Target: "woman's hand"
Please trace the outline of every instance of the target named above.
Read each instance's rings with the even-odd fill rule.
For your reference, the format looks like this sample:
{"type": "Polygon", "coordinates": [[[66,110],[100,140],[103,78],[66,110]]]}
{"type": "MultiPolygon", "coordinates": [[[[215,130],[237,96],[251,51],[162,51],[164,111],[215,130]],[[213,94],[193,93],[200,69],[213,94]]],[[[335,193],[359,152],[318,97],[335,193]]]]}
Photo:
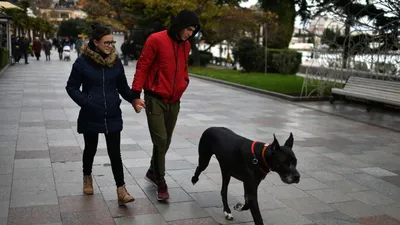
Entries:
{"type": "Polygon", "coordinates": [[[139,98],[140,99],[134,99],[132,103],[133,108],[134,108],[136,113],[140,113],[141,109],[147,107],[145,106],[145,102],[144,100],[139,98]]]}

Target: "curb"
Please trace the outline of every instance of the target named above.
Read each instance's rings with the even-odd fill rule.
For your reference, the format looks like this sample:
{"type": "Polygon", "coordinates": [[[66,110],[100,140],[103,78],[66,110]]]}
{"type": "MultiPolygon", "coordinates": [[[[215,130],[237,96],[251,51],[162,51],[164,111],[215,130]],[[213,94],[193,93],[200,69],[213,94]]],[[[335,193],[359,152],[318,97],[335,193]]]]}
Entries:
{"type": "Polygon", "coordinates": [[[324,101],[329,100],[329,97],[317,98],[312,98],[296,97],[288,95],[270,91],[264,90],[257,88],[250,87],[245,85],[238,84],[222,80],[207,77],[190,73],[189,74],[190,76],[201,79],[230,86],[250,91],[255,92],[261,94],[272,96],[282,99],[294,102],[298,102],[319,101],[324,101]]]}
{"type": "Polygon", "coordinates": [[[0,72],[0,76],[2,76],[8,68],[10,65],[11,64],[6,64],[2,70],[0,72]]]}

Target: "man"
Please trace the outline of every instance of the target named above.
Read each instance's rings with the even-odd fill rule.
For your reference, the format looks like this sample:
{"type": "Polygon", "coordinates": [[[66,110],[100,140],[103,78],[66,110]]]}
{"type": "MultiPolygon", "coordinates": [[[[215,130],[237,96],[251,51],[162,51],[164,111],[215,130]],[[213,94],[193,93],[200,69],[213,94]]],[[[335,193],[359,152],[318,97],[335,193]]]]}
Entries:
{"type": "Polygon", "coordinates": [[[130,47],[128,43],[128,41],[125,37],[124,42],[121,46],[121,51],[123,55],[124,63],[125,66],[128,66],[129,58],[129,54],[130,50],[129,47],[130,47]]]}
{"type": "Polygon", "coordinates": [[[24,55],[25,63],[25,64],[29,64],[28,59],[28,53],[30,42],[28,38],[27,39],[26,35],[23,35],[20,39],[19,44],[20,42],[20,49],[23,55],[24,55]]]}
{"type": "Polygon", "coordinates": [[[132,87],[135,96],[134,105],[135,110],[138,114],[143,107],[146,107],[146,112],[149,130],[153,144],[153,152],[150,167],[146,174],[145,179],[154,184],[157,188],[157,199],[161,201],[169,198],[168,188],[164,178],[165,174],[165,155],[169,147],[179,111],[180,107],[180,99],[189,84],[188,67],[188,57],[190,50],[190,44],[188,40],[194,37],[200,29],[200,27],[197,17],[193,12],[186,10],[182,10],[171,22],[171,26],[166,30],[151,34],[147,39],[136,67],[136,71],[133,82],[132,87]],[[140,97],[141,90],[144,89],[144,102],[140,97]]]}

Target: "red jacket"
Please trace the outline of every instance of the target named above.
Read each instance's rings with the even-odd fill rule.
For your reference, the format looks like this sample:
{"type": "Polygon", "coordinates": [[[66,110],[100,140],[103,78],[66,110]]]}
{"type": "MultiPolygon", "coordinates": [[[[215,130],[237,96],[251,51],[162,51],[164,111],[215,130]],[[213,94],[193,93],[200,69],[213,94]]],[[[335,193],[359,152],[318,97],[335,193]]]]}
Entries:
{"type": "Polygon", "coordinates": [[[132,89],[135,94],[140,93],[144,89],[145,93],[156,95],[164,101],[171,104],[179,100],[188,86],[189,82],[188,69],[188,58],[190,50],[190,43],[187,41],[175,41],[168,35],[167,30],[164,30],[150,35],[147,39],[136,67],[136,71],[132,85],[132,89]]]}

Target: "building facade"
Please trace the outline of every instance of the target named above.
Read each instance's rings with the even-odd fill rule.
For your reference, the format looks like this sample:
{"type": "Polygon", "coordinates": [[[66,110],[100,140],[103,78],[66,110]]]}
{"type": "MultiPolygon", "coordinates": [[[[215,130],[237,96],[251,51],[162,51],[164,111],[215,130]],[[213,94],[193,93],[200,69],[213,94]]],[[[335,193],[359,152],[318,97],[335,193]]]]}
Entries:
{"type": "Polygon", "coordinates": [[[87,13],[84,12],[84,11],[72,9],[64,8],[56,8],[54,9],[40,9],[40,13],[42,18],[46,18],[48,21],[58,23],[62,22],[63,20],[76,19],[84,19],[87,17],[87,13]]]}

